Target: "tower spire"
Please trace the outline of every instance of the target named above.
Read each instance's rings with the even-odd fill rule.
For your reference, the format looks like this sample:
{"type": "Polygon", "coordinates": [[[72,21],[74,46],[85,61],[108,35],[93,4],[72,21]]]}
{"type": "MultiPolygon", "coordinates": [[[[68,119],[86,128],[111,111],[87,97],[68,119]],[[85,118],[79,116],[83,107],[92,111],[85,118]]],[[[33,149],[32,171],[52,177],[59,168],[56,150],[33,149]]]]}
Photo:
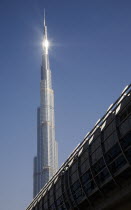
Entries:
{"type": "Polygon", "coordinates": [[[44,36],[43,43],[43,47],[45,54],[48,54],[48,50],[49,44],[47,34],[47,29],[45,17],[45,8],[44,10],[44,36]]]}
{"type": "Polygon", "coordinates": [[[46,20],[45,7],[44,9],[44,38],[47,39],[47,31],[46,20]]]}
{"type": "Polygon", "coordinates": [[[44,28],[46,26],[45,17],[45,7],[44,10],[44,28]]]}

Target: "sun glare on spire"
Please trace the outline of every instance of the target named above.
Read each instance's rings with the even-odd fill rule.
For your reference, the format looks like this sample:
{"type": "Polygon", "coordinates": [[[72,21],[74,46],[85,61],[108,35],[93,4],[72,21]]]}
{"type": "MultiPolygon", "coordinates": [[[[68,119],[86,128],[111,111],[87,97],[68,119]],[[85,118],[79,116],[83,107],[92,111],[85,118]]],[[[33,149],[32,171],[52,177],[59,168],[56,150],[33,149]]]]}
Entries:
{"type": "Polygon", "coordinates": [[[48,54],[49,42],[46,38],[45,41],[44,39],[42,44],[43,48],[46,52],[46,54],[48,54]]]}
{"type": "Polygon", "coordinates": [[[48,49],[49,47],[49,41],[47,39],[43,41],[43,47],[48,49]]]}
{"type": "Polygon", "coordinates": [[[48,48],[49,46],[49,41],[47,39],[43,41],[43,47],[48,48]]]}

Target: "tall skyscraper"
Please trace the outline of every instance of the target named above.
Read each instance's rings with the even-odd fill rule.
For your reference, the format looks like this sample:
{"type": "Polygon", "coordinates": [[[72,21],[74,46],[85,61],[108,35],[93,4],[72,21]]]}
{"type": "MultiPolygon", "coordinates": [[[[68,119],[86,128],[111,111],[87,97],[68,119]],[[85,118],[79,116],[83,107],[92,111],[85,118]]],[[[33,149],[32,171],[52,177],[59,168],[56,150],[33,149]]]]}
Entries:
{"type": "Polygon", "coordinates": [[[48,52],[49,44],[47,34],[47,27],[45,21],[45,14],[44,16],[44,32],[43,45],[42,62],[41,71],[40,92],[40,106],[37,110],[37,155],[34,159],[34,165],[33,186],[33,197],[37,196],[36,195],[41,189],[50,179],[55,173],[57,171],[58,167],[58,147],[57,143],[55,139],[55,130],[54,109],[54,92],[52,88],[51,73],[49,63],[49,57],[48,52]]]}

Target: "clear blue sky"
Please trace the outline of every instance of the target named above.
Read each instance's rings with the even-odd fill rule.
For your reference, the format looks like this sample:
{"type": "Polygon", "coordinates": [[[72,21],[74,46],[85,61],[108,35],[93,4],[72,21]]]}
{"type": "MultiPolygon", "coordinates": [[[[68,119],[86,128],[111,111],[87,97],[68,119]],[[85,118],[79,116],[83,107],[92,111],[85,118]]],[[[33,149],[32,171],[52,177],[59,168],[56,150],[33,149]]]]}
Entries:
{"type": "Polygon", "coordinates": [[[111,103],[115,101],[125,86],[130,83],[131,73],[131,0],[125,0],[42,0],[0,0],[0,99],[0,198],[0,210],[23,210],[29,204],[32,199],[32,189],[33,157],[36,153],[36,109],[39,104],[39,89],[41,58],[42,50],[41,46],[43,26],[43,15],[44,7],[46,8],[49,39],[51,40],[52,46],[50,50],[50,63],[52,72],[53,86],[55,93],[56,138],[59,144],[59,165],[61,165],[72,151],[105,112],[111,103]]]}

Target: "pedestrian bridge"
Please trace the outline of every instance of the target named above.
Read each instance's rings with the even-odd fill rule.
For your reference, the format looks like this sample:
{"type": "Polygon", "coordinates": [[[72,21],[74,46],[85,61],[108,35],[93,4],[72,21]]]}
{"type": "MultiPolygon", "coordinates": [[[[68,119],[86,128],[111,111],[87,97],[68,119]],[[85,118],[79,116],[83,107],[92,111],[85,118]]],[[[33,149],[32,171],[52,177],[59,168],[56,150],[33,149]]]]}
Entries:
{"type": "Polygon", "coordinates": [[[103,117],[98,121],[93,129],[87,134],[82,142],[77,147],[53,177],[42,189],[27,208],[27,210],[71,210],[75,209],[90,210],[103,210],[101,209],[109,210],[113,209],[118,210],[126,210],[131,209],[131,138],[131,83],[122,93],[115,103],[111,105],[103,117]]]}

